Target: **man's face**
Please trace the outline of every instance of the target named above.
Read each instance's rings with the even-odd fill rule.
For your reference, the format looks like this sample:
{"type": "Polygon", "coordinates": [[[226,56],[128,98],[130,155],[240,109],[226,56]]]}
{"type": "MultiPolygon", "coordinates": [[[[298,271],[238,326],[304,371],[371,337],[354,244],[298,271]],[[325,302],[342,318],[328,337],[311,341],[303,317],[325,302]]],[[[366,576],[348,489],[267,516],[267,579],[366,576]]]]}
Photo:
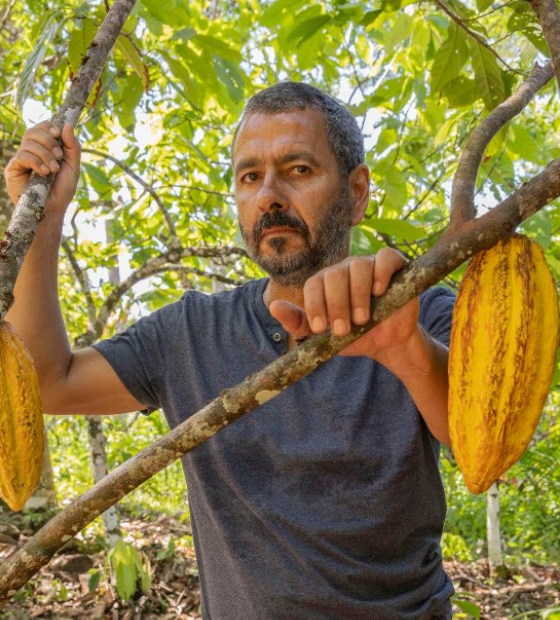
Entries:
{"type": "Polygon", "coordinates": [[[309,277],[320,269],[343,259],[348,253],[348,248],[352,201],[347,181],[341,179],[335,157],[328,144],[324,119],[320,112],[311,109],[275,114],[252,113],[245,118],[238,133],[233,153],[236,197],[240,227],[250,256],[280,285],[301,287],[309,277]]]}

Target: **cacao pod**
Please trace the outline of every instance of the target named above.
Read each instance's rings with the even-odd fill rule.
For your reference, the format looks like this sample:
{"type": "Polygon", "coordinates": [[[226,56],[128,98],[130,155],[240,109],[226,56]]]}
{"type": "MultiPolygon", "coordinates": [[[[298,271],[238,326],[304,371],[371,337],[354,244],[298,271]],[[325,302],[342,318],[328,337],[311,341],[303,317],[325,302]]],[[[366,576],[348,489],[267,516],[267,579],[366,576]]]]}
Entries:
{"type": "Polygon", "coordinates": [[[0,496],[12,510],[20,510],[36,488],[40,480],[43,460],[44,436],[44,429],[38,377],[31,357],[23,342],[11,325],[5,321],[0,329],[0,496]]]}
{"type": "Polygon", "coordinates": [[[506,241],[500,241],[493,247],[474,256],[463,277],[454,309],[449,352],[449,423],[451,446],[468,488],[472,493],[482,493],[522,456],[534,433],[543,410],[553,374],[558,343],[558,298],[555,283],[540,246],[526,237],[516,234],[506,241]]]}

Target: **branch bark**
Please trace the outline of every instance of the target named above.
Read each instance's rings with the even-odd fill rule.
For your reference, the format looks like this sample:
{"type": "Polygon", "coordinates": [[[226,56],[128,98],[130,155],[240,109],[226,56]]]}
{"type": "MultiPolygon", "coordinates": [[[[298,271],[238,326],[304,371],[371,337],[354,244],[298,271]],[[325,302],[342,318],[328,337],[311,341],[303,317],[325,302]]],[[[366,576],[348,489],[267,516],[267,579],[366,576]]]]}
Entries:
{"type": "MultiPolygon", "coordinates": [[[[5,315],[13,303],[13,289],[21,266],[34,237],[36,228],[43,216],[44,204],[54,178],[53,174],[43,177],[33,172],[29,181],[17,204],[0,248],[0,324],[4,319],[5,315]]],[[[60,110],[52,119],[53,124],[62,129],[65,123],[70,123],[75,127],[86,103],[92,88],[100,76],[108,55],[133,7],[137,0],[115,0],[110,10],[91,44],[79,70],[70,87],[66,98],[60,110]]]]}
{"type": "Polygon", "coordinates": [[[524,109],[538,92],[553,78],[554,74],[551,64],[547,63],[544,67],[536,65],[530,75],[524,82],[517,91],[493,110],[488,115],[472,133],[461,155],[452,185],[450,221],[452,226],[457,222],[469,220],[476,216],[476,210],[474,200],[477,176],[484,153],[489,143],[499,130],[524,109]]]}

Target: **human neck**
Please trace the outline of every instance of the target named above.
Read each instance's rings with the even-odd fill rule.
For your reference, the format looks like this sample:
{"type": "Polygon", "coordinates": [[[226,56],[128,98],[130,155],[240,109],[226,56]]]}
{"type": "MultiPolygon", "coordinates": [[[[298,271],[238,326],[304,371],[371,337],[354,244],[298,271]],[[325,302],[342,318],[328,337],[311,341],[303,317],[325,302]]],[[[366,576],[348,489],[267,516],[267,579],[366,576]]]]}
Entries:
{"type": "Polygon", "coordinates": [[[263,295],[263,300],[267,309],[269,308],[271,303],[276,300],[283,300],[291,302],[303,308],[304,297],[303,294],[303,288],[294,286],[283,286],[271,278],[270,277],[263,295]]]}

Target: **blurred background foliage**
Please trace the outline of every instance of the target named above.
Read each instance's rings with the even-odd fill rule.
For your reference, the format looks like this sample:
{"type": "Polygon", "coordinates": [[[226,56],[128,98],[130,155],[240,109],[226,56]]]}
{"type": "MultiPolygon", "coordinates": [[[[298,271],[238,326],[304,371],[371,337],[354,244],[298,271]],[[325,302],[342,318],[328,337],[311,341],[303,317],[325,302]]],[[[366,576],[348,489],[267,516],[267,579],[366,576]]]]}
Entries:
{"type": "MultiPolygon", "coordinates": [[[[468,135],[486,114],[515,90],[537,61],[543,64],[550,52],[526,0],[419,2],[408,0],[337,1],[259,0],[139,0],[94,91],[78,131],[84,150],[81,184],[67,218],[65,251],[61,252],[60,293],[69,332],[74,340],[90,328],[111,291],[150,260],[164,256],[162,269],[130,286],[102,322],[103,337],[179,297],[188,287],[207,292],[261,275],[235,248],[240,246],[229,153],[233,132],[246,100],[262,88],[282,80],[306,81],[318,86],[345,103],[357,117],[366,136],[367,162],[373,175],[371,199],[366,219],[352,232],[353,253],[374,253],[388,244],[413,257],[430,248],[447,225],[451,179],[468,135]],[[168,254],[173,247],[184,252],[181,256],[168,254]],[[198,256],[189,256],[189,248],[199,248],[198,256]]],[[[3,164],[17,146],[26,126],[55,113],[107,9],[107,1],[9,0],[0,10],[0,123],[3,164]]],[[[560,560],[560,425],[558,421],[560,375],[557,371],[542,423],[528,452],[501,482],[502,532],[508,562],[548,562],[560,560]]],[[[557,86],[553,81],[490,144],[478,177],[477,204],[480,212],[495,205],[560,154],[560,119],[557,86]]],[[[449,508],[443,545],[445,556],[465,561],[486,556],[486,499],[468,494],[449,450],[443,449],[441,464],[449,508]]],[[[49,435],[59,501],[63,505],[92,485],[84,419],[49,417],[49,435]]],[[[137,515],[172,514],[186,521],[186,486],[177,463],[121,502],[124,509],[137,515]]],[[[146,416],[129,414],[104,421],[111,469],[167,431],[162,413],[146,416]]],[[[542,244],[556,280],[560,281],[560,211],[556,200],[521,227],[542,244]]],[[[464,266],[443,283],[456,290],[464,266]]]]}

